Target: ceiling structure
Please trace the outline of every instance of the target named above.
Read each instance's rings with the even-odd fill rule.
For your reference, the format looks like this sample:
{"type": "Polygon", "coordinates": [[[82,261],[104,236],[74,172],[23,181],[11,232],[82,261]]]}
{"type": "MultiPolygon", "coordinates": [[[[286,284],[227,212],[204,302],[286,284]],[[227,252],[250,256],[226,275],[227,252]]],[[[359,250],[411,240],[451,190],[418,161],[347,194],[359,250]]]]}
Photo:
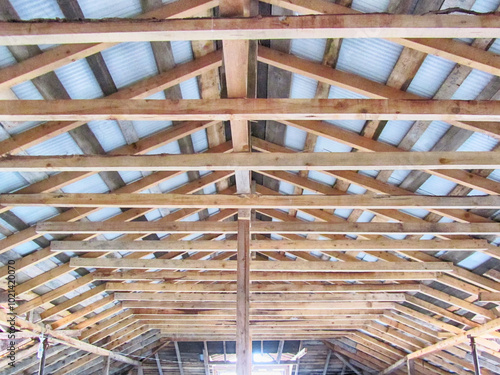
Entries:
{"type": "Polygon", "coordinates": [[[450,374],[466,375],[475,372],[468,336],[475,337],[482,374],[500,373],[500,266],[499,184],[500,94],[500,21],[494,12],[500,7],[498,0],[176,0],[116,0],[0,0],[0,60],[0,273],[2,292],[0,323],[6,337],[9,327],[9,313],[16,315],[16,368],[10,367],[7,340],[0,341],[0,370],[6,374],[37,374],[39,334],[49,337],[45,369],[52,374],[102,374],[103,365],[108,373],[218,373],[224,346],[238,359],[238,374],[244,374],[251,358],[251,341],[276,357],[284,348],[293,354],[308,346],[311,350],[292,365],[296,374],[404,374],[450,374]],[[181,365],[187,355],[192,367],[181,365]]]}

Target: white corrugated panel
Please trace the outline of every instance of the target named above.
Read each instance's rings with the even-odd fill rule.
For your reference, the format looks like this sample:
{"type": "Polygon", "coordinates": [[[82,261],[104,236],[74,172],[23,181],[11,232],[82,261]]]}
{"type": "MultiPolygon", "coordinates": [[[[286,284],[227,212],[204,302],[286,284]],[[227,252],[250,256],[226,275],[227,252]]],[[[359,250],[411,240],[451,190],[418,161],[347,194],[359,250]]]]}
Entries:
{"type": "Polygon", "coordinates": [[[172,121],[133,121],[134,129],[135,127],[136,132],[140,139],[151,135],[157,132],[172,126],[172,121]]]}
{"type": "Polygon", "coordinates": [[[326,45],[326,39],[295,39],[291,41],[290,53],[298,57],[313,61],[320,62],[322,61],[326,45]]]}
{"type": "Polygon", "coordinates": [[[473,189],[474,190],[472,190],[466,195],[471,196],[480,196],[487,195],[487,193],[485,193],[485,192],[473,189]]]}
{"type": "Polygon", "coordinates": [[[26,255],[40,248],[37,244],[31,241],[21,244],[13,248],[12,251],[13,251],[22,256],[26,255]]]}
{"type": "Polygon", "coordinates": [[[155,100],[163,100],[167,99],[165,97],[164,91],[160,91],[148,97],[146,97],[146,99],[155,100]]]}
{"type": "Polygon", "coordinates": [[[117,88],[122,88],[145,78],[153,76],[158,73],[152,49],[150,43],[142,42],[134,43],[122,43],[106,50],[102,51],[102,55],[117,88]]]}
{"type": "Polygon", "coordinates": [[[196,78],[193,78],[186,81],[181,82],[180,85],[181,92],[182,96],[183,99],[187,99],[194,100],[201,99],[197,80],[196,78]]]}
{"type": "Polygon", "coordinates": [[[15,64],[16,62],[15,58],[12,55],[6,46],[0,46],[0,68],[3,68],[7,66],[15,64]]]}
{"type": "Polygon", "coordinates": [[[364,188],[354,184],[350,184],[348,189],[347,192],[349,194],[365,194],[367,190],[364,188]]]}
{"type": "Polygon", "coordinates": [[[395,170],[391,175],[388,181],[390,184],[397,185],[398,185],[412,172],[408,170],[395,170]]]}
{"type": "Polygon", "coordinates": [[[310,222],[316,221],[314,220],[316,219],[312,216],[308,214],[301,211],[297,211],[296,217],[305,221],[310,222]]]}
{"type": "Polygon", "coordinates": [[[454,94],[451,99],[467,100],[471,100],[475,99],[481,92],[490,82],[494,76],[488,73],[476,70],[473,70],[467,77],[454,94]]]}
{"type": "Polygon", "coordinates": [[[104,193],[109,191],[109,189],[102,179],[98,174],[94,174],[84,179],[63,187],[61,190],[66,193],[104,193]]]}
{"type": "Polygon", "coordinates": [[[193,144],[194,151],[197,153],[200,153],[208,149],[208,139],[206,134],[206,130],[203,129],[191,135],[191,137],[193,144]]]}
{"type": "Polygon", "coordinates": [[[350,216],[353,211],[353,209],[337,209],[334,211],[334,215],[335,215],[342,218],[346,219],[350,216]]]}
{"type": "Polygon", "coordinates": [[[457,184],[446,179],[435,176],[430,176],[420,187],[417,191],[418,194],[429,195],[434,195],[441,196],[448,195],[451,191],[457,184]]]}
{"type": "MultiPolygon", "coordinates": [[[[216,194],[217,192],[216,186],[214,183],[203,188],[203,194],[216,194]]],[[[215,211],[218,212],[218,209],[212,209],[212,211],[209,210],[209,212],[211,215],[214,214],[215,211]]]]}
{"type": "Polygon", "coordinates": [[[430,151],[434,145],[438,142],[447,131],[450,127],[450,125],[444,122],[440,121],[433,121],[422,135],[418,140],[413,146],[411,150],[414,151],[423,152],[430,151]]]}
{"type": "Polygon", "coordinates": [[[319,182],[331,187],[335,183],[336,179],[336,178],[330,175],[316,171],[315,171],[310,170],[308,174],[308,178],[311,180],[319,182]]]}
{"type": "Polygon", "coordinates": [[[432,98],[436,93],[451,72],[455,66],[455,63],[437,56],[428,55],[420,67],[407,90],[408,92],[427,98],[432,98]]]}
{"type": "Polygon", "coordinates": [[[30,155],[78,155],[82,154],[82,151],[73,139],[67,132],[46,141],[31,147],[26,151],[30,155]]]}
{"type": "Polygon", "coordinates": [[[160,154],[179,154],[181,153],[179,145],[177,141],[164,145],[149,152],[147,154],[151,155],[160,154]]]}
{"type": "Polygon", "coordinates": [[[401,211],[415,217],[421,218],[422,219],[426,217],[429,213],[429,211],[422,209],[402,209],[404,210],[399,210],[401,211]]]}
{"type": "Polygon", "coordinates": [[[57,209],[53,207],[13,207],[10,211],[20,218],[24,222],[29,225],[32,225],[39,221],[42,221],[54,216],[59,213],[57,209]]]}
{"type": "Polygon", "coordinates": [[[471,135],[456,151],[490,151],[494,149],[498,144],[498,140],[485,134],[476,132],[471,135]]]}
{"type": "Polygon", "coordinates": [[[314,98],[316,93],[318,82],[310,78],[300,75],[296,74],[292,74],[292,80],[290,90],[290,98],[295,99],[309,99],[314,98]]]}
{"type": "Polygon", "coordinates": [[[490,259],[491,259],[491,257],[483,253],[479,252],[475,252],[457,264],[459,266],[470,270],[474,269],[490,259]]]}
{"type": "Polygon", "coordinates": [[[199,221],[199,217],[198,213],[196,213],[194,214],[189,216],[181,220],[181,221],[192,222],[199,221]]]}
{"type": "Polygon", "coordinates": [[[360,216],[357,221],[357,222],[362,223],[366,223],[371,222],[375,215],[367,211],[364,211],[360,216]]]}
{"type": "Polygon", "coordinates": [[[65,18],[56,0],[10,0],[10,2],[15,9],[21,19],[51,18],[65,18]]]}
{"type": "Polygon", "coordinates": [[[397,146],[399,144],[410,129],[414,122],[412,121],[398,121],[392,120],[387,122],[383,130],[378,139],[380,141],[392,145],[397,146]]]}
{"type": "Polygon", "coordinates": [[[27,185],[27,181],[17,172],[4,172],[0,174],[0,193],[7,193],[12,192],[21,188],[27,185]]]}
{"type": "Polygon", "coordinates": [[[114,0],[111,5],[110,1],[97,0],[79,0],[78,2],[86,18],[130,17],[142,13],[141,5],[139,0],[114,0]]]}
{"type": "Polygon", "coordinates": [[[498,0],[476,0],[474,4],[471,9],[477,12],[487,12],[496,11],[497,9],[500,5],[500,1],[498,0]]]}
{"type": "Polygon", "coordinates": [[[163,217],[159,209],[156,209],[146,213],[145,216],[146,217],[148,221],[154,221],[159,219],[163,217]]]}
{"type": "Polygon", "coordinates": [[[299,151],[304,149],[305,142],[307,134],[305,131],[295,128],[296,127],[287,126],[286,128],[285,139],[285,146],[291,149],[298,150],[300,150],[299,151]]]}
{"type": "Polygon", "coordinates": [[[182,64],[193,60],[193,56],[192,49],[190,41],[173,41],[170,43],[175,63],[178,64],[182,64]]]}
{"type": "Polygon", "coordinates": [[[104,95],[86,59],[81,59],[57,69],[55,72],[57,76],[72,99],[93,99],[102,97],[104,95]]]}
{"type": "Polygon", "coordinates": [[[91,221],[103,221],[122,213],[121,209],[113,207],[108,207],[110,208],[104,208],[90,214],[86,217],[91,221]]]}
{"type": "Polygon", "coordinates": [[[104,120],[100,121],[92,121],[88,123],[90,128],[105,151],[108,152],[122,146],[126,145],[127,143],[119,126],[116,121],[112,120],[104,120]]]}
{"type": "Polygon", "coordinates": [[[176,177],[166,180],[159,184],[160,190],[165,193],[170,191],[185,184],[189,182],[189,179],[187,173],[184,173],[176,177]]]}
{"type": "Polygon", "coordinates": [[[351,7],[356,10],[366,13],[385,12],[389,6],[390,0],[353,0],[351,7]]]}
{"type": "Polygon", "coordinates": [[[292,195],[294,192],[294,187],[292,184],[282,181],[280,181],[279,190],[280,193],[288,195],[292,195]]]}
{"type": "Polygon", "coordinates": [[[390,75],[398,59],[403,47],[394,43],[380,39],[344,39],[341,47],[337,64],[337,69],[353,73],[377,82],[385,83],[390,75]]]}
{"type": "Polygon", "coordinates": [[[495,181],[500,182],[500,171],[499,169],[495,169],[488,177],[488,178],[495,181]]]}
{"type": "Polygon", "coordinates": [[[141,179],[143,176],[143,174],[141,172],[137,171],[120,171],[118,172],[125,183],[128,184],[137,180],[141,179]]]}
{"type": "Polygon", "coordinates": [[[27,81],[22,83],[21,83],[11,88],[14,93],[19,99],[24,100],[43,100],[44,98],[39,92],[31,81],[27,81]]]}
{"type": "Polygon", "coordinates": [[[318,137],[317,140],[315,147],[314,152],[349,152],[353,149],[351,147],[341,143],[322,137],[318,137]]]}

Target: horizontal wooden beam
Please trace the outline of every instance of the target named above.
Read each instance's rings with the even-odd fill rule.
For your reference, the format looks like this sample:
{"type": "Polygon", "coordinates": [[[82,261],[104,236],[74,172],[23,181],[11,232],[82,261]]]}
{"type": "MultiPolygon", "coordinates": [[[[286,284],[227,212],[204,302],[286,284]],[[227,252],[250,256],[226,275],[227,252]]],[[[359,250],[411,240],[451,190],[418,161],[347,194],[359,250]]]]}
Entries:
{"type": "Polygon", "coordinates": [[[211,99],[189,100],[154,100],[150,101],[139,99],[130,100],[112,99],[97,99],[93,100],[51,100],[49,106],[45,101],[33,100],[0,100],[0,121],[81,121],[104,120],[159,120],[182,121],[211,120],[223,121],[236,120],[359,120],[422,120],[429,121],[436,120],[449,121],[453,120],[466,121],[500,121],[500,103],[495,101],[427,100],[368,99],[211,99]]]}
{"type": "MultiPolygon", "coordinates": [[[[430,251],[486,251],[495,246],[491,245],[485,240],[474,239],[468,240],[425,240],[402,240],[379,239],[367,241],[341,240],[323,240],[319,241],[309,240],[251,240],[250,249],[255,251],[262,250],[273,251],[302,250],[306,251],[315,250],[342,251],[354,250],[367,252],[372,251],[407,250],[430,251]]],[[[233,240],[217,241],[171,241],[167,240],[160,241],[150,241],[146,240],[134,241],[51,241],[51,251],[94,252],[130,251],[139,252],[170,251],[227,251],[236,250],[237,242],[233,240]]]]}
{"type": "Polygon", "coordinates": [[[212,154],[208,159],[205,154],[179,155],[84,155],[60,156],[7,156],[0,159],[0,172],[48,172],[91,171],[95,172],[110,171],[189,171],[208,170],[212,171],[253,170],[259,171],[290,170],[401,170],[456,169],[495,169],[500,168],[500,154],[493,152],[384,152],[375,154],[359,152],[353,153],[234,153],[229,157],[225,154],[212,154]]]}
{"type": "Polygon", "coordinates": [[[0,322],[6,326],[10,326],[12,321],[16,326],[22,329],[39,334],[42,333],[53,338],[66,345],[91,353],[102,356],[107,356],[114,360],[137,366],[140,362],[132,359],[120,354],[111,351],[76,339],[68,336],[58,331],[49,329],[40,325],[29,322],[17,316],[8,314],[0,310],[0,322]]]}
{"type": "Polygon", "coordinates": [[[209,195],[163,194],[68,194],[43,193],[39,194],[0,194],[0,205],[11,206],[40,206],[63,207],[110,207],[133,208],[188,208],[247,209],[262,209],[266,208],[285,209],[293,208],[298,209],[335,209],[339,208],[354,209],[409,209],[413,208],[432,209],[446,209],[450,208],[473,209],[500,209],[500,196],[472,196],[460,197],[415,195],[411,196],[399,196],[379,195],[375,196],[361,195],[309,195],[295,196],[250,194],[228,195],[219,194],[209,195]]]}
{"type": "MultiPolygon", "coordinates": [[[[131,270],[120,272],[101,271],[91,273],[95,280],[111,280],[115,281],[132,280],[172,280],[192,282],[207,281],[221,281],[232,282],[236,281],[236,273],[231,271],[217,272],[213,272],[209,271],[201,273],[196,271],[177,272],[171,271],[165,271],[147,272],[140,270],[131,270]]],[[[380,274],[375,272],[369,273],[358,273],[348,272],[344,273],[316,272],[299,273],[293,272],[254,272],[250,273],[252,281],[290,282],[321,281],[376,281],[380,281],[380,274]]],[[[426,273],[416,272],[394,273],[388,272],[384,274],[384,280],[435,280],[442,274],[438,272],[432,272],[426,273]]],[[[119,286],[113,286],[113,288],[126,286],[127,285],[119,282],[119,286]]]]}
{"type": "Polygon", "coordinates": [[[236,40],[318,38],[437,38],[500,38],[500,22],[497,16],[489,15],[481,16],[453,15],[427,15],[423,17],[412,15],[373,14],[341,14],[337,15],[317,15],[278,17],[273,16],[246,18],[217,18],[150,20],[112,20],[86,21],[28,22],[1,22],[0,27],[0,45],[66,44],[83,43],[111,43],[185,40],[236,40]]]}
{"type": "Polygon", "coordinates": [[[479,295],[478,301],[485,302],[499,302],[500,300],[500,293],[498,292],[481,292],[479,295]]]}
{"type": "MultiPolygon", "coordinates": [[[[372,284],[366,283],[362,284],[340,285],[313,285],[300,283],[288,284],[252,284],[250,288],[251,293],[281,293],[285,294],[292,293],[316,293],[320,294],[343,293],[349,294],[355,292],[361,293],[376,292],[416,292],[421,290],[420,284],[372,284]]],[[[228,295],[236,293],[236,283],[212,284],[175,283],[171,282],[157,283],[140,282],[130,283],[108,282],[105,285],[106,291],[133,292],[137,291],[162,292],[162,295],[169,293],[176,296],[183,293],[207,294],[216,293],[214,294],[224,293],[228,295]]]]}
{"type": "MultiPolygon", "coordinates": [[[[249,268],[253,271],[277,271],[300,272],[453,272],[453,264],[444,262],[428,262],[424,263],[410,262],[328,262],[321,261],[299,262],[272,261],[254,261],[249,268]]],[[[98,259],[86,258],[72,258],[70,261],[70,267],[107,268],[130,269],[154,269],[177,270],[216,270],[220,271],[227,270],[236,271],[236,261],[209,261],[187,260],[147,259],[123,259],[102,258],[98,259]]]]}
{"type": "MultiPolygon", "coordinates": [[[[254,294],[250,295],[250,301],[256,303],[255,306],[262,302],[273,302],[277,303],[284,302],[304,302],[313,301],[320,302],[343,301],[381,301],[404,302],[405,298],[403,293],[386,293],[382,292],[372,293],[364,293],[359,292],[351,294],[339,293],[318,294],[302,293],[288,293],[284,294],[278,293],[254,294]]],[[[121,301],[157,301],[186,302],[219,302],[236,303],[236,293],[166,293],[144,292],[119,292],[115,294],[115,299],[121,301]]]]}
{"type": "MultiPolygon", "coordinates": [[[[392,233],[409,234],[498,234],[500,230],[498,223],[341,223],[319,222],[266,222],[256,221],[252,223],[251,232],[268,234],[275,233],[338,234],[388,234],[392,233]]],[[[79,222],[71,223],[49,222],[41,222],[36,225],[37,232],[42,234],[53,233],[69,234],[90,233],[180,233],[219,233],[232,234],[237,233],[237,223],[231,222],[125,222],[79,222]]]]}

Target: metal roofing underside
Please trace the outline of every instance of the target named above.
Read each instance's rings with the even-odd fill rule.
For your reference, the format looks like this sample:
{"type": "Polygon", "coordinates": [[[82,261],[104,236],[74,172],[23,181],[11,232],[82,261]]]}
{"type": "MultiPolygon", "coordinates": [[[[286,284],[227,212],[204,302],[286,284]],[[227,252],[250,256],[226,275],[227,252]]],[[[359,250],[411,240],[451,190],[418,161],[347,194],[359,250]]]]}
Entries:
{"type": "MultiPolygon", "coordinates": [[[[481,133],[456,134],[453,126],[441,121],[431,122],[414,142],[408,142],[408,133],[415,133],[413,121],[388,121],[373,138],[380,142],[413,151],[450,150],[473,152],[497,150],[498,140],[481,133]]],[[[458,83],[449,78],[457,69],[455,62],[428,54],[405,90],[424,98],[477,99],[500,79],[488,73],[473,69],[458,83]]],[[[53,94],[73,99],[95,99],[109,95],[109,86],[104,88],[85,58],[57,69],[44,80],[26,81],[11,88],[13,94],[20,100],[54,99],[53,94]],[[49,79],[53,82],[53,88],[46,87],[49,79]]],[[[343,39],[335,68],[386,85],[403,51],[402,46],[383,39],[343,39]]],[[[0,261],[4,267],[10,259],[19,261],[48,246],[53,237],[46,235],[10,244],[5,240],[40,222],[56,217],[64,210],[52,207],[16,207],[0,215],[0,261]]],[[[159,73],[152,43],[122,43],[103,51],[101,55],[116,91],[159,73]]],[[[129,121],[125,124],[114,121],[90,121],[88,125],[89,135],[97,141],[97,152],[108,152],[139,140],[150,138],[174,125],[169,121],[129,121]]],[[[285,91],[290,98],[315,98],[318,81],[295,73],[285,74],[277,69],[259,63],[259,95],[279,95],[285,91]],[[277,75],[283,80],[279,85],[271,80],[277,75]]],[[[485,195],[482,191],[470,189],[465,190],[455,183],[440,177],[398,169],[386,178],[388,184],[399,186],[418,194],[433,195],[452,195],[457,191],[469,195],[485,195]]],[[[147,176],[149,172],[131,171],[96,174],[61,187],[59,191],[70,193],[106,193],[147,176]]],[[[145,3],[158,5],[160,1],[116,0],[110,4],[101,0],[77,0],[85,18],[133,17],[143,12],[145,3]]],[[[438,252],[431,255],[487,278],[494,274],[490,270],[500,270],[499,260],[480,252],[438,252]]],[[[67,132],[33,145],[20,153],[27,155],[67,155],[88,153],[78,134],[67,132]]],[[[253,135],[296,151],[304,151],[307,135],[305,131],[284,124],[276,134],[271,131],[272,124],[257,122],[252,124],[253,135]]],[[[20,19],[53,18],[66,18],[57,0],[10,0],[20,19]]],[[[22,286],[37,277],[58,269],[76,253],[55,253],[34,264],[25,264],[16,274],[18,284],[22,286]]],[[[287,48],[292,55],[318,63],[322,61],[328,41],[324,39],[302,39],[280,44],[277,48],[287,48]]],[[[148,154],[193,152],[200,153],[210,148],[206,129],[194,133],[180,144],[176,141],[150,150],[148,154]]],[[[75,281],[93,270],[80,268],[71,270],[23,293],[20,299],[29,301],[75,281]]],[[[0,173],[0,193],[12,193],[51,177],[55,173],[5,173],[0,173]]],[[[149,354],[139,349],[148,348],[152,351],[161,335],[157,329],[140,333],[117,351],[139,356],[149,354]]],[[[462,7],[481,12],[495,11],[500,5],[500,0],[447,0],[433,2],[437,8],[462,7]]],[[[182,173],[140,193],[168,193],[210,172],[182,173]]],[[[99,286],[103,282],[95,281],[75,288],[68,293],[40,304],[34,311],[35,322],[44,311],[99,286]]],[[[306,177],[322,185],[345,188],[349,194],[364,194],[368,191],[361,186],[336,180],[332,175],[310,170],[306,177]]],[[[317,194],[311,190],[303,190],[289,182],[253,174],[258,183],[284,194],[317,194]]],[[[101,359],[97,358],[85,366],[66,371],[72,361],[49,364],[53,374],[100,374],[101,359]]],[[[416,297],[478,323],[486,321],[482,316],[421,293],[409,292],[416,297]]],[[[352,0],[351,8],[368,13],[385,12],[397,1],[373,0],[352,0]]],[[[0,129],[0,140],[4,140],[38,126],[40,122],[2,122],[0,129]]],[[[175,65],[183,64],[194,59],[191,41],[170,42],[175,65]]],[[[356,150],[347,145],[319,135],[312,152],[351,152],[356,150]]],[[[111,292],[102,292],[51,317],[43,323],[55,322],[108,296],[111,292]]],[[[342,219],[369,222],[381,219],[369,211],[360,213],[338,208],[332,214],[342,219]]],[[[22,55],[21,49],[0,46],[0,69],[17,64],[22,55]]],[[[182,99],[198,99],[202,97],[198,80],[194,78],[179,84],[182,99]]],[[[422,281],[430,287],[465,300],[473,301],[468,293],[435,281],[422,281]]],[[[332,126],[363,135],[366,123],[359,120],[329,121],[332,126]]],[[[105,221],[123,212],[119,207],[95,210],[83,220],[105,221]]],[[[451,218],[439,217],[423,209],[409,209],[402,212],[415,217],[442,222],[454,222],[451,218]]],[[[111,308],[121,302],[111,301],[61,328],[70,328],[111,308]]],[[[338,87],[330,86],[328,99],[364,98],[359,94],[338,87]]],[[[483,352],[481,363],[491,372],[500,373],[499,358],[483,352]]],[[[156,209],[148,211],[141,220],[156,221],[175,210],[156,209]]],[[[209,209],[182,219],[188,221],[204,220],[220,210],[209,209]]],[[[354,353],[357,344],[348,338],[336,340],[336,344],[354,353]]],[[[385,261],[375,254],[360,252],[354,256],[363,261],[385,261]]],[[[72,354],[75,359],[85,354],[58,345],[60,356],[72,354]]],[[[450,370],[441,364],[433,362],[441,370],[467,374],[470,370],[458,365],[450,370]]],[[[261,2],[261,12],[283,13],[279,8],[261,2]]],[[[205,195],[218,192],[219,184],[212,183],[201,189],[205,195]]],[[[477,214],[498,221],[498,213],[478,209],[477,214]]],[[[298,210],[295,217],[307,221],[315,221],[315,217],[298,210]]],[[[121,373],[127,365],[114,361],[111,373],[121,373]]],[[[483,176],[500,183],[500,169],[483,176]]],[[[333,257],[313,251],[312,255],[321,260],[338,261],[333,257]]],[[[380,171],[366,170],[359,173],[377,180],[380,171]]],[[[496,304],[475,302],[477,306],[496,311],[496,304]]],[[[500,42],[496,41],[488,49],[493,53],[500,53],[500,42]]],[[[121,236],[106,234],[95,237],[102,240],[113,240],[121,236]]],[[[21,368],[14,371],[6,369],[1,373],[35,373],[35,369],[25,372],[21,368]]],[[[164,91],[147,98],[158,100],[166,99],[164,91]]],[[[157,233],[148,239],[164,239],[168,234],[157,233]]],[[[425,310],[406,301],[405,305],[428,314],[425,310]]],[[[452,325],[464,326],[445,317],[438,317],[452,325]]],[[[7,8],[5,1],[0,3],[3,19],[7,8]]],[[[487,239],[493,244],[500,245],[500,237],[487,239]]],[[[129,253],[122,251],[112,255],[123,258],[129,253]]],[[[413,10],[426,1],[413,1],[413,10]]],[[[419,321],[424,330],[437,330],[419,321]]],[[[261,43],[274,48],[277,43],[273,41],[261,43]]],[[[206,257],[221,259],[221,254],[215,253],[206,257]]],[[[257,219],[278,220],[258,214],[257,219]]],[[[392,256],[410,260],[398,252],[392,256]]],[[[43,45],[39,49],[46,50],[55,46],[43,45]]],[[[297,259],[294,255],[286,252],[288,259],[297,259]]],[[[369,331],[362,331],[365,336],[374,337],[369,331]]],[[[383,320],[373,323],[387,327],[383,320]]],[[[404,235],[394,235],[393,238],[402,239],[404,235]]],[[[192,253],[174,259],[188,258],[192,253]]],[[[229,186],[235,184],[231,177],[229,186]]]]}

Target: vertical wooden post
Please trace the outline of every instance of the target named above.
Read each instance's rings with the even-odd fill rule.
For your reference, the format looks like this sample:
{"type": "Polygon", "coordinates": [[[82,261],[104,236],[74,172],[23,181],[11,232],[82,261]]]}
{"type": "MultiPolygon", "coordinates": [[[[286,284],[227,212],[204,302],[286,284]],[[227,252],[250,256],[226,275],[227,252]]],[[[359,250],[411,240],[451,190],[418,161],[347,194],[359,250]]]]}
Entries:
{"type": "Polygon", "coordinates": [[[41,352],[42,352],[40,358],[39,370],[38,374],[40,375],[44,375],[45,364],[46,360],[46,352],[48,345],[48,337],[44,337],[40,343],[42,349],[41,352]]]}
{"type": "Polygon", "coordinates": [[[227,342],[223,341],[223,345],[224,357],[224,363],[228,362],[227,361],[227,356],[226,343],[227,342]]]}
{"type": "Polygon", "coordinates": [[[477,350],[474,337],[473,336],[469,336],[470,340],[471,352],[473,359],[475,374],[476,375],[481,375],[479,360],[477,352],[477,350]]]}
{"type": "Polygon", "coordinates": [[[413,359],[407,359],[407,369],[408,375],[416,375],[415,364],[413,359]]]}
{"type": "Polygon", "coordinates": [[[205,370],[205,375],[210,375],[209,362],[209,358],[207,342],[205,341],[202,343],[204,344],[203,351],[204,366],[205,370]]]}
{"type": "Polygon", "coordinates": [[[252,345],[250,333],[249,320],[250,274],[250,216],[248,212],[248,215],[239,215],[238,223],[237,250],[237,318],[236,347],[237,361],[236,366],[238,375],[250,375],[252,367],[252,345]]]}
{"type": "Polygon", "coordinates": [[[178,344],[179,343],[175,342],[174,343],[176,354],[177,359],[180,373],[182,375],[184,375],[184,371],[183,368],[181,355],[178,344]]]}
{"type": "Polygon", "coordinates": [[[144,375],[142,364],[140,365],[139,365],[137,369],[138,371],[138,375],[144,375]]]}
{"type": "Polygon", "coordinates": [[[111,358],[108,356],[106,359],[106,364],[103,370],[103,375],[109,375],[110,367],[111,358]]]}
{"type": "Polygon", "coordinates": [[[284,344],[284,340],[280,340],[278,348],[277,357],[276,361],[279,365],[280,364],[283,350],[284,344]]]}
{"type": "Polygon", "coordinates": [[[161,363],[159,357],[158,353],[155,353],[155,358],[158,370],[159,375],[164,375],[163,372],[161,363]]]}
{"type": "MultiPolygon", "coordinates": [[[[300,356],[297,360],[295,371],[295,375],[298,375],[299,371],[300,361],[300,356]]],[[[299,345],[298,354],[301,351],[302,347],[302,340],[301,342],[300,340],[299,345]]]]}
{"type": "Polygon", "coordinates": [[[325,363],[325,365],[323,371],[323,375],[326,375],[327,373],[330,361],[332,352],[333,351],[329,350],[327,356],[325,363]]]}

